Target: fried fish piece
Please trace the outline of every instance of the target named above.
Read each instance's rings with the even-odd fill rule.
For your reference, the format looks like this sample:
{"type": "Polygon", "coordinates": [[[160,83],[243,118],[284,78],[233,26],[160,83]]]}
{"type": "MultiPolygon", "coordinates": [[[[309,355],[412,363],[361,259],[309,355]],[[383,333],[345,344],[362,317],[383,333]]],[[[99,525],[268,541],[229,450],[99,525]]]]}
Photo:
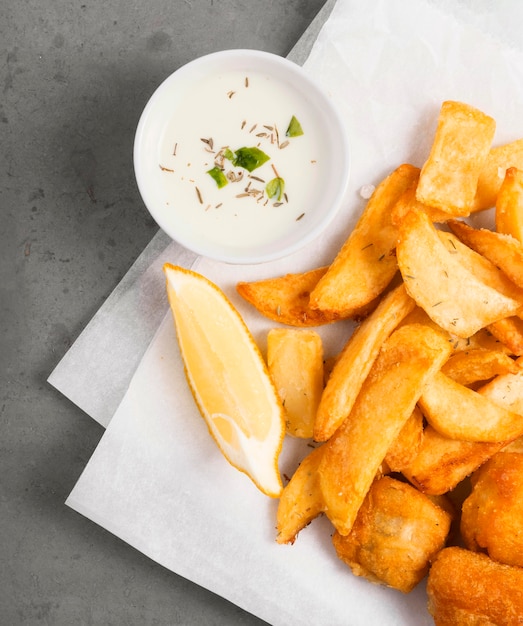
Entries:
{"type": "Polygon", "coordinates": [[[339,558],[347,564],[355,575],[365,577],[372,582],[384,584],[408,594],[424,577],[428,571],[430,562],[437,553],[444,547],[451,525],[452,515],[412,486],[390,477],[384,476],[374,482],[361,507],[353,527],[349,535],[343,536],[336,532],[333,537],[333,543],[339,558]]]}
{"type": "Polygon", "coordinates": [[[472,492],[463,503],[460,527],[465,546],[475,551],[486,551],[493,560],[510,565],[523,567],[523,455],[519,453],[501,451],[493,456],[487,463],[478,469],[471,478],[472,492]]]}
{"type": "Polygon", "coordinates": [[[430,569],[427,584],[428,608],[437,626],[510,626],[523,623],[523,568],[498,563],[492,560],[486,555],[474,552],[458,547],[447,547],[440,551],[430,569]]]}

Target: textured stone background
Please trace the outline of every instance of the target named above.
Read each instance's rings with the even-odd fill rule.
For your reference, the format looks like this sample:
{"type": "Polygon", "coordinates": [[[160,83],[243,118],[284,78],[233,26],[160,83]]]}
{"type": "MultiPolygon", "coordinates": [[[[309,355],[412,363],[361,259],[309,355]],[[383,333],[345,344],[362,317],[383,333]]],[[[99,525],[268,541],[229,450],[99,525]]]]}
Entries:
{"type": "Polygon", "coordinates": [[[0,291],[0,624],[8,626],[26,625],[255,625],[263,622],[159,566],[63,504],[102,435],[103,429],[47,384],[45,380],[59,360],[158,229],[143,206],[135,184],[132,166],[132,143],[140,112],[157,85],[176,68],[202,54],[225,48],[249,47],[286,55],[324,4],[324,0],[67,0],[0,0],[0,291]]]}

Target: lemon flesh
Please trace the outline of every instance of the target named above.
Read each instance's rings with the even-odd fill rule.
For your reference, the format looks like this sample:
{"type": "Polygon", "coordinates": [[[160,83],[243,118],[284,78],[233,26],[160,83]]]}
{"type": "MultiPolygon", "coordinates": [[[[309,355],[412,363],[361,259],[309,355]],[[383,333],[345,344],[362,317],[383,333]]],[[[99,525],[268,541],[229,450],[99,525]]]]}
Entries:
{"type": "Polygon", "coordinates": [[[164,267],[168,297],[175,324],[177,336],[189,386],[200,411],[212,435],[226,459],[235,467],[248,475],[262,492],[272,497],[278,497],[283,489],[278,464],[284,433],[283,407],[268,373],[264,360],[242,318],[221,290],[202,275],[167,263],[164,267]]]}

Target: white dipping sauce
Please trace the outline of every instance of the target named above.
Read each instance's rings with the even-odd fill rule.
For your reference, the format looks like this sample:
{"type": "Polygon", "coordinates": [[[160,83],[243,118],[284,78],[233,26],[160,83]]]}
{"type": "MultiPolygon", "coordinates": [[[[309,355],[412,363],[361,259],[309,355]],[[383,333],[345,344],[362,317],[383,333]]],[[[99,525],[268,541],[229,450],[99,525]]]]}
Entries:
{"type": "Polygon", "coordinates": [[[196,233],[202,245],[232,245],[239,250],[253,248],[278,239],[284,240],[307,220],[307,211],[320,201],[323,181],[328,179],[324,140],[315,120],[317,114],[307,100],[281,80],[261,73],[232,71],[201,80],[176,106],[164,129],[159,155],[165,194],[161,218],[166,225],[173,224],[172,230],[186,229],[193,240],[196,233]],[[259,147],[271,159],[251,173],[223,160],[224,171],[243,176],[240,182],[230,182],[220,189],[207,171],[214,167],[216,154],[226,146],[233,152],[241,148],[259,147]],[[277,198],[268,199],[265,184],[276,176],[274,169],[285,182],[285,196],[279,203],[277,198]],[[292,138],[285,135],[292,116],[297,117],[304,134],[292,138]],[[183,226],[178,225],[182,216],[183,226]]]}

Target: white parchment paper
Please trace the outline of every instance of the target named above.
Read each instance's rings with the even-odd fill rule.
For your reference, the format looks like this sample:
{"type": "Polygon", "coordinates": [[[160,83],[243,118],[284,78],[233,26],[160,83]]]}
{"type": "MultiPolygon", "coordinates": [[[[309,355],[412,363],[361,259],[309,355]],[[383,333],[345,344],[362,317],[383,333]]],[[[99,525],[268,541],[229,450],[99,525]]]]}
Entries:
{"type": "MultiPolygon", "coordinates": [[[[221,595],[275,626],[300,624],[414,626],[430,624],[423,584],[407,596],[357,579],[335,557],[331,544],[329,523],[321,517],[302,532],[294,546],[276,546],[274,539],[275,502],[259,494],[246,477],[229,467],[211,441],[186,388],[171,320],[160,297],[156,304],[154,323],[160,325],[113,416],[103,416],[108,429],[66,503],[163,565],[221,595]]],[[[363,184],[376,184],[402,161],[421,166],[430,146],[441,101],[447,99],[466,100],[498,120],[495,144],[523,137],[523,56],[520,49],[503,41],[511,21],[522,17],[523,6],[518,3],[481,3],[482,10],[472,14],[466,6],[474,3],[419,0],[339,0],[314,45],[305,66],[337,103],[345,120],[351,143],[352,159],[351,180],[343,210],[328,232],[306,250],[288,259],[261,266],[234,267],[199,258],[181,258],[219,284],[234,301],[263,348],[265,331],[274,324],[262,319],[235,296],[235,282],[315,267],[331,260],[364,205],[359,190],[363,184]]],[[[161,262],[165,259],[176,263],[180,248],[173,247],[155,257],[155,262],[139,273],[140,280],[161,283],[161,262]]],[[[336,352],[350,332],[349,323],[320,329],[328,352],[336,352]]],[[[292,472],[303,450],[287,441],[280,468],[286,473],[292,472]]],[[[151,311],[146,299],[138,306],[133,298],[134,317],[128,323],[140,329],[151,311]]],[[[110,317],[102,328],[114,328],[110,317]]],[[[148,293],[143,281],[141,294],[148,293]]],[[[74,357],[81,362],[81,351],[74,357]]]]}

